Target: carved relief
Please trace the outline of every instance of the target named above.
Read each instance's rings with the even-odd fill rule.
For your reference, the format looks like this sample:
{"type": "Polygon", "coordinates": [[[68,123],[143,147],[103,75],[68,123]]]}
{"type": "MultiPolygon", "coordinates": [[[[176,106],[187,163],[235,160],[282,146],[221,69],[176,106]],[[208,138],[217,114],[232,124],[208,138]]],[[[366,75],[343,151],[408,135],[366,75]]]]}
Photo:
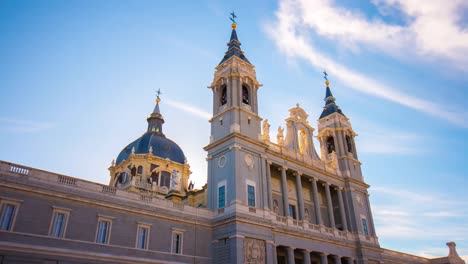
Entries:
{"type": "Polygon", "coordinates": [[[264,264],[266,260],[265,257],[265,241],[256,239],[246,238],[244,240],[244,263],[259,264],[264,264]]]}
{"type": "Polygon", "coordinates": [[[281,184],[279,179],[277,178],[272,178],[271,181],[272,186],[272,190],[280,192],[278,191],[281,191],[281,184]]]}
{"type": "Polygon", "coordinates": [[[363,200],[360,194],[356,193],[356,198],[357,202],[360,207],[363,207],[363,200]]]}
{"type": "Polygon", "coordinates": [[[223,168],[225,166],[226,162],[226,158],[224,155],[218,158],[218,167],[223,168]]]}
{"type": "Polygon", "coordinates": [[[254,160],[252,156],[253,155],[247,154],[246,155],[245,153],[244,160],[249,170],[252,171],[254,167],[254,160]]]}

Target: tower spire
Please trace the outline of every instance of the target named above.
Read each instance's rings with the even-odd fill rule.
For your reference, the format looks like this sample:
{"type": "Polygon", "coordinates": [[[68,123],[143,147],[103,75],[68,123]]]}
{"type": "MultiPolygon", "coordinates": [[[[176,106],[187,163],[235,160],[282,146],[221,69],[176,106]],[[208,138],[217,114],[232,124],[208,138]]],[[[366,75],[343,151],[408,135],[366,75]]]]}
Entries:
{"type": "Polygon", "coordinates": [[[236,56],[241,59],[249,63],[250,63],[248,59],[245,57],[244,52],[240,49],[241,44],[239,40],[238,39],[236,30],[237,26],[237,23],[235,19],[237,17],[234,12],[232,12],[230,18],[232,22],[231,26],[232,30],[230,40],[227,44],[228,48],[223,58],[219,64],[221,64],[226,61],[230,58],[234,56],[236,56]]]}
{"type": "Polygon", "coordinates": [[[161,102],[160,95],[162,94],[161,92],[159,88],[156,93],[157,94],[156,103],[155,107],[153,111],[147,119],[148,123],[148,132],[152,132],[159,133],[163,135],[162,130],[162,125],[164,122],[163,116],[161,115],[160,110],[159,103],[161,102]]]}
{"type": "Polygon", "coordinates": [[[330,115],[334,113],[338,113],[344,116],[345,116],[342,112],[338,105],[336,105],[335,100],[331,91],[330,86],[329,88],[330,83],[328,79],[328,75],[326,71],[324,71],[324,76],[326,88],[326,92],[324,100],[325,101],[325,105],[321,115],[320,114],[320,119],[330,115]]]}

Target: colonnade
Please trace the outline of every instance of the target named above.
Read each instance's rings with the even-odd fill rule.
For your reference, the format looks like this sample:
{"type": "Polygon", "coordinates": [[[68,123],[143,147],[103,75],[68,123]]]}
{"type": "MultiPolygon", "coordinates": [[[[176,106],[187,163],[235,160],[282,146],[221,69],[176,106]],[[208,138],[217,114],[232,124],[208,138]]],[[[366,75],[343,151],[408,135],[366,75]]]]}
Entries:
{"type": "Polygon", "coordinates": [[[280,245],[278,246],[274,246],[273,251],[274,258],[272,263],[277,264],[283,262],[290,264],[297,264],[295,256],[301,255],[302,261],[303,264],[311,264],[312,259],[310,255],[313,255],[315,261],[318,257],[320,264],[354,264],[358,261],[352,257],[335,255],[336,254],[331,254],[323,252],[313,251],[308,250],[304,249],[299,249],[280,245]],[[283,249],[286,254],[285,259],[278,261],[279,255],[278,257],[277,251],[279,248],[283,249]]]}
{"type": "MultiPolygon", "coordinates": [[[[343,231],[349,231],[348,226],[345,207],[343,199],[343,188],[339,186],[333,186],[327,182],[321,182],[325,190],[326,198],[326,204],[330,228],[336,228],[335,217],[333,210],[333,206],[331,190],[335,190],[337,194],[339,210],[340,210],[340,218],[343,231]]],[[[283,217],[290,217],[289,210],[289,203],[287,179],[287,172],[288,168],[283,166],[279,166],[279,170],[281,171],[281,185],[283,217]]],[[[295,176],[296,193],[298,208],[298,219],[302,221],[304,220],[304,202],[302,190],[302,180],[303,174],[300,172],[296,171],[292,174],[295,176]]],[[[318,179],[314,177],[307,177],[311,181],[312,197],[315,211],[316,221],[317,225],[325,225],[322,217],[320,208],[318,186],[317,188],[318,179]]],[[[273,210],[273,202],[271,182],[271,169],[272,163],[267,161],[266,179],[267,181],[269,207],[273,210]]]]}

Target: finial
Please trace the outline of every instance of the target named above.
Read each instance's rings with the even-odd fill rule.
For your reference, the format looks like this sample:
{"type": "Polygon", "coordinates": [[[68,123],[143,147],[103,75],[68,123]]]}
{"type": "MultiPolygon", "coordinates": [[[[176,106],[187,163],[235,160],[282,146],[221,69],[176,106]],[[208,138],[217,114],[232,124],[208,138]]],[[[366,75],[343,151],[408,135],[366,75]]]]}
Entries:
{"type": "Polygon", "coordinates": [[[159,89],[156,91],[157,97],[156,101],[158,104],[161,100],[159,96],[159,95],[163,93],[159,90],[161,89],[159,89]]]}
{"type": "Polygon", "coordinates": [[[236,23],[235,18],[237,18],[237,17],[234,12],[234,10],[231,14],[230,12],[231,17],[230,15],[230,19],[232,22],[232,29],[236,29],[237,21],[236,23]]]}
{"type": "Polygon", "coordinates": [[[324,73],[324,79],[326,80],[325,83],[327,87],[329,86],[329,82],[327,78],[327,74],[328,75],[326,71],[322,72],[324,73]]]}

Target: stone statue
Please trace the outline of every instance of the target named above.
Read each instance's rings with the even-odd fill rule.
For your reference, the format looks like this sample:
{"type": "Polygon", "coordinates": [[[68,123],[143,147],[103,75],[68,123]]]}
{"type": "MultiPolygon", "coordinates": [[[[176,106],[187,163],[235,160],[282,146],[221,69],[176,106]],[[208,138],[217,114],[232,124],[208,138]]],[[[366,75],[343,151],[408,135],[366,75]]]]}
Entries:
{"type": "Polygon", "coordinates": [[[277,141],[277,143],[281,146],[285,145],[284,144],[284,137],[283,132],[284,134],[284,130],[280,125],[278,128],[277,141]]]}
{"type": "Polygon", "coordinates": [[[262,128],[263,132],[262,139],[265,141],[270,141],[270,134],[269,136],[270,130],[270,124],[268,123],[268,119],[266,119],[263,121],[262,128]]]}
{"type": "Polygon", "coordinates": [[[307,135],[305,131],[304,130],[300,130],[299,137],[299,143],[300,153],[303,154],[307,154],[308,152],[308,148],[307,135]]]}
{"type": "Polygon", "coordinates": [[[179,178],[178,173],[178,171],[174,170],[173,169],[171,182],[170,189],[171,190],[175,190],[178,185],[179,178]]]}

